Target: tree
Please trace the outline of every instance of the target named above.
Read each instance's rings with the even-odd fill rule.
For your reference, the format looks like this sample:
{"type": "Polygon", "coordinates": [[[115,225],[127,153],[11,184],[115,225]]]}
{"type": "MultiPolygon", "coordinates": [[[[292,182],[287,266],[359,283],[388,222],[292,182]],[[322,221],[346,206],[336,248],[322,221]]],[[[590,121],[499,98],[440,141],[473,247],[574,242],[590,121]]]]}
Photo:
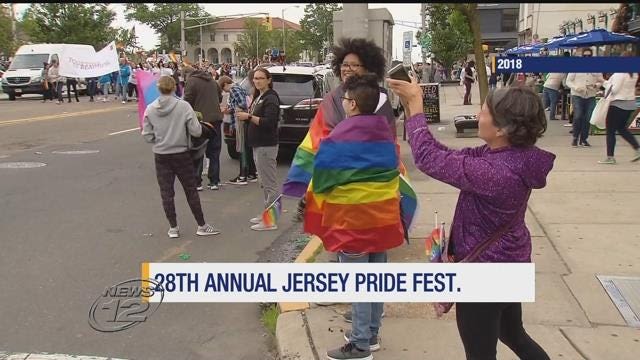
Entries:
{"type": "Polygon", "coordinates": [[[476,67],[478,78],[478,82],[480,93],[480,100],[482,106],[488,93],[488,79],[486,69],[484,52],[483,50],[479,19],[477,11],[477,3],[461,3],[453,5],[464,15],[470,27],[473,37],[473,46],[476,63],[476,67]]]}
{"type": "Polygon", "coordinates": [[[325,44],[333,44],[333,12],[342,10],[342,6],[335,3],[319,3],[317,4],[309,4],[305,6],[305,14],[300,23],[302,29],[300,34],[300,38],[306,50],[310,50],[318,56],[325,47],[325,44]]]}
{"type": "MultiPolygon", "coordinates": [[[[300,60],[303,49],[304,50],[302,42],[300,38],[300,31],[290,30],[292,29],[287,29],[286,34],[286,62],[296,62],[300,60]]],[[[281,48],[283,43],[283,33],[282,29],[274,29],[270,35],[270,41],[271,47],[281,48]]]]}
{"type": "Polygon", "coordinates": [[[58,3],[45,3],[41,4],[31,4],[24,14],[21,25],[23,30],[32,42],[53,43],[66,43],[87,44],[99,48],[114,40],[117,30],[110,26],[115,17],[115,12],[107,8],[106,4],[58,3]]]}
{"type": "Polygon", "coordinates": [[[8,55],[12,55],[15,45],[13,39],[12,29],[11,25],[10,8],[4,4],[0,4],[0,54],[8,55]]]}
{"type": "MultiPolygon", "coordinates": [[[[129,3],[125,6],[127,12],[125,16],[128,21],[136,20],[149,26],[161,35],[159,47],[163,49],[179,49],[181,37],[180,20],[180,13],[184,10],[186,18],[196,18],[210,16],[201,6],[195,3],[160,3],[152,5],[148,5],[145,3],[129,3]]],[[[186,30],[185,35],[187,43],[195,43],[199,41],[199,31],[186,30]]],[[[185,27],[199,24],[195,21],[189,20],[185,22],[185,27]]]]}
{"type": "Polygon", "coordinates": [[[434,3],[426,10],[429,18],[428,29],[428,34],[422,35],[421,44],[427,45],[427,51],[432,53],[436,60],[443,65],[448,72],[456,61],[466,58],[466,56],[472,48],[472,34],[464,16],[450,4],[434,3]]]}
{"type": "Polygon", "coordinates": [[[273,45],[272,36],[272,32],[268,31],[266,26],[260,20],[252,18],[245,21],[245,31],[238,36],[238,40],[234,44],[234,51],[242,58],[253,58],[257,55],[260,59],[265,53],[265,51],[273,45]]]}

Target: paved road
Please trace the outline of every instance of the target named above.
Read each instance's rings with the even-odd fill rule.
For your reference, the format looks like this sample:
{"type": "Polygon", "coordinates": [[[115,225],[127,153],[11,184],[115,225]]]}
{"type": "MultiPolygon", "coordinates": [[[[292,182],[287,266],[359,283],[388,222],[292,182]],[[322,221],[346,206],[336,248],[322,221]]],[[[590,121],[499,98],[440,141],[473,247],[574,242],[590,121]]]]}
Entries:
{"type": "MultiPolygon", "coordinates": [[[[136,103],[88,103],[85,96],[81,103],[43,104],[38,99],[20,99],[14,102],[0,101],[0,162],[33,161],[47,163],[45,167],[30,169],[0,169],[0,245],[0,320],[0,352],[46,352],[140,359],[268,359],[269,339],[259,320],[259,307],[255,304],[165,304],[145,323],[124,332],[108,334],[96,332],[87,324],[89,307],[106,286],[139,276],[140,262],[180,262],[178,255],[183,252],[191,254],[191,262],[252,262],[258,260],[258,253],[268,248],[282,231],[257,233],[250,231],[248,221],[261,208],[261,191],[255,183],[244,187],[225,186],[218,192],[204,191],[201,197],[206,218],[221,228],[223,233],[216,237],[201,238],[194,235],[196,225],[188,209],[181,187],[177,185],[176,207],[183,235],[178,241],[166,237],[167,224],[161,206],[150,146],[143,142],[137,131],[110,134],[137,127],[136,103]],[[98,153],[79,155],[53,154],[57,150],[98,150],[98,153]]],[[[237,174],[237,164],[222,150],[222,179],[229,179],[237,174]]],[[[282,163],[278,169],[281,180],[285,176],[288,166],[282,163]]]]}

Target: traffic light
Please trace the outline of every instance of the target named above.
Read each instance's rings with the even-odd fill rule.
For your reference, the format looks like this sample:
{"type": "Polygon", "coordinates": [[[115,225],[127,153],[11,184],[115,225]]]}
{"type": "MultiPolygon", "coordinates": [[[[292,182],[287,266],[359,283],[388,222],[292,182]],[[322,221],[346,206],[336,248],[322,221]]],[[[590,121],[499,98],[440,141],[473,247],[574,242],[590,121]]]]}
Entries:
{"type": "Polygon", "coordinates": [[[273,28],[272,22],[272,18],[270,16],[266,16],[265,19],[265,24],[267,28],[268,31],[271,31],[273,28]]]}

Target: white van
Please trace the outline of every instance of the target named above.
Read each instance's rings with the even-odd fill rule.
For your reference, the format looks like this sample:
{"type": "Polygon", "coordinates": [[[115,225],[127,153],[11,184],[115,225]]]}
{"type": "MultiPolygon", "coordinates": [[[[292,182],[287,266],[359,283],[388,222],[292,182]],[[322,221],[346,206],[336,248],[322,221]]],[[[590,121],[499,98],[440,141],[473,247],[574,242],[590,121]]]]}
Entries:
{"type": "MultiPolygon", "coordinates": [[[[91,45],[68,44],[32,44],[21,46],[17,51],[10,66],[4,73],[1,80],[2,91],[8,95],[10,100],[15,100],[16,97],[25,94],[44,94],[43,82],[46,76],[44,73],[44,62],[50,64],[53,59],[60,61],[58,57],[64,48],[69,47],[76,47],[79,49],[94,49],[91,45]]],[[[78,88],[79,92],[81,88],[79,81],[78,88]]],[[[80,80],[84,84],[84,78],[80,80]]]]}

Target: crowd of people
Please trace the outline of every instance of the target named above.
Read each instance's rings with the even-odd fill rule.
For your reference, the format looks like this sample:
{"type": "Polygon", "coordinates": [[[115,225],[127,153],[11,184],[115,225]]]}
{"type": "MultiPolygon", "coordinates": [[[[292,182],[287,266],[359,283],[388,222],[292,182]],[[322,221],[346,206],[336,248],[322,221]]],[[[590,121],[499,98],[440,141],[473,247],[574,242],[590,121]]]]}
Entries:
{"type": "MultiPolygon", "coordinates": [[[[478,255],[478,262],[531,262],[531,240],[524,221],[524,210],[531,190],[544,187],[556,156],[534,146],[545,130],[547,121],[540,97],[527,87],[509,87],[493,91],[479,114],[480,126],[479,136],[487,143],[483,147],[451,150],[432,137],[424,119],[421,89],[414,78],[412,83],[388,79],[390,88],[401,98],[406,109],[409,143],[418,169],[430,176],[460,189],[458,204],[452,226],[450,256],[460,262],[488,238],[497,237],[497,242],[478,255]]],[[[220,124],[224,116],[231,116],[237,129],[237,150],[242,153],[239,174],[230,182],[239,185],[247,184],[254,170],[263,189],[264,210],[280,196],[280,184],[276,176],[277,130],[280,102],[268,69],[257,69],[249,74],[252,87],[249,92],[224,75],[217,79],[206,69],[187,66],[182,69],[185,77],[184,99],[175,96],[178,83],[169,75],[161,76],[159,83],[161,96],[146,108],[142,134],[146,141],[152,143],[162,203],[170,226],[167,236],[175,238],[180,236],[175,212],[173,182],[178,177],[197,223],[196,234],[201,236],[219,234],[220,230],[205,221],[198,194],[203,154],[209,157],[209,188],[214,189],[219,185],[219,150],[220,124]],[[222,92],[230,93],[223,102],[222,92]]],[[[319,135],[319,145],[303,159],[312,170],[313,186],[308,186],[301,204],[306,230],[317,234],[337,255],[340,262],[377,263],[387,261],[387,250],[402,244],[402,229],[389,228],[394,241],[380,237],[359,238],[356,232],[345,232],[337,243],[331,239],[340,229],[326,228],[334,214],[330,210],[320,207],[312,195],[320,194],[328,199],[352,185],[355,190],[362,179],[348,173],[336,183],[334,176],[321,178],[323,162],[335,157],[357,159],[359,164],[372,160],[353,147],[352,153],[332,154],[331,144],[341,139],[354,139],[367,135],[384,139],[395,151],[385,152],[384,163],[391,168],[379,173],[392,185],[403,170],[397,143],[395,121],[386,90],[378,85],[385,77],[385,61],[382,50],[367,39],[342,39],[335,48],[332,69],[342,83],[324,97],[314,122],[322,122],[325,131],[319,135]]],[[[464,303],[456,306],[458,328],[468,359],[495,358],[497,339],[501,340],[522,358],[549,359],[548,355],[526,332],[522,325],[522,309],[519,303],[490,304],[484,303],[464,303]]],[[[373,359],[371,352],[379,349],[378,336],[382,323],[383,303],[353,303],[351,312],[352,328],[345,335],[346,344],[326,352],[329,359],[373,359]]],[[[253,230],[273,230],[277,227],[262,223],[262,217],[248,218],[253,230]]],[[[384,214],[385,220],[400,227],[400,211],[384,214]]],[[[341,222],[355,222],[361,214],[347,211],[341,222]]],[[[357,231],[376,231],[376,224],[370,224],[357,231]]],[[[361,201],[359,210],[366,211],[368,204],[361,201]]]]}

